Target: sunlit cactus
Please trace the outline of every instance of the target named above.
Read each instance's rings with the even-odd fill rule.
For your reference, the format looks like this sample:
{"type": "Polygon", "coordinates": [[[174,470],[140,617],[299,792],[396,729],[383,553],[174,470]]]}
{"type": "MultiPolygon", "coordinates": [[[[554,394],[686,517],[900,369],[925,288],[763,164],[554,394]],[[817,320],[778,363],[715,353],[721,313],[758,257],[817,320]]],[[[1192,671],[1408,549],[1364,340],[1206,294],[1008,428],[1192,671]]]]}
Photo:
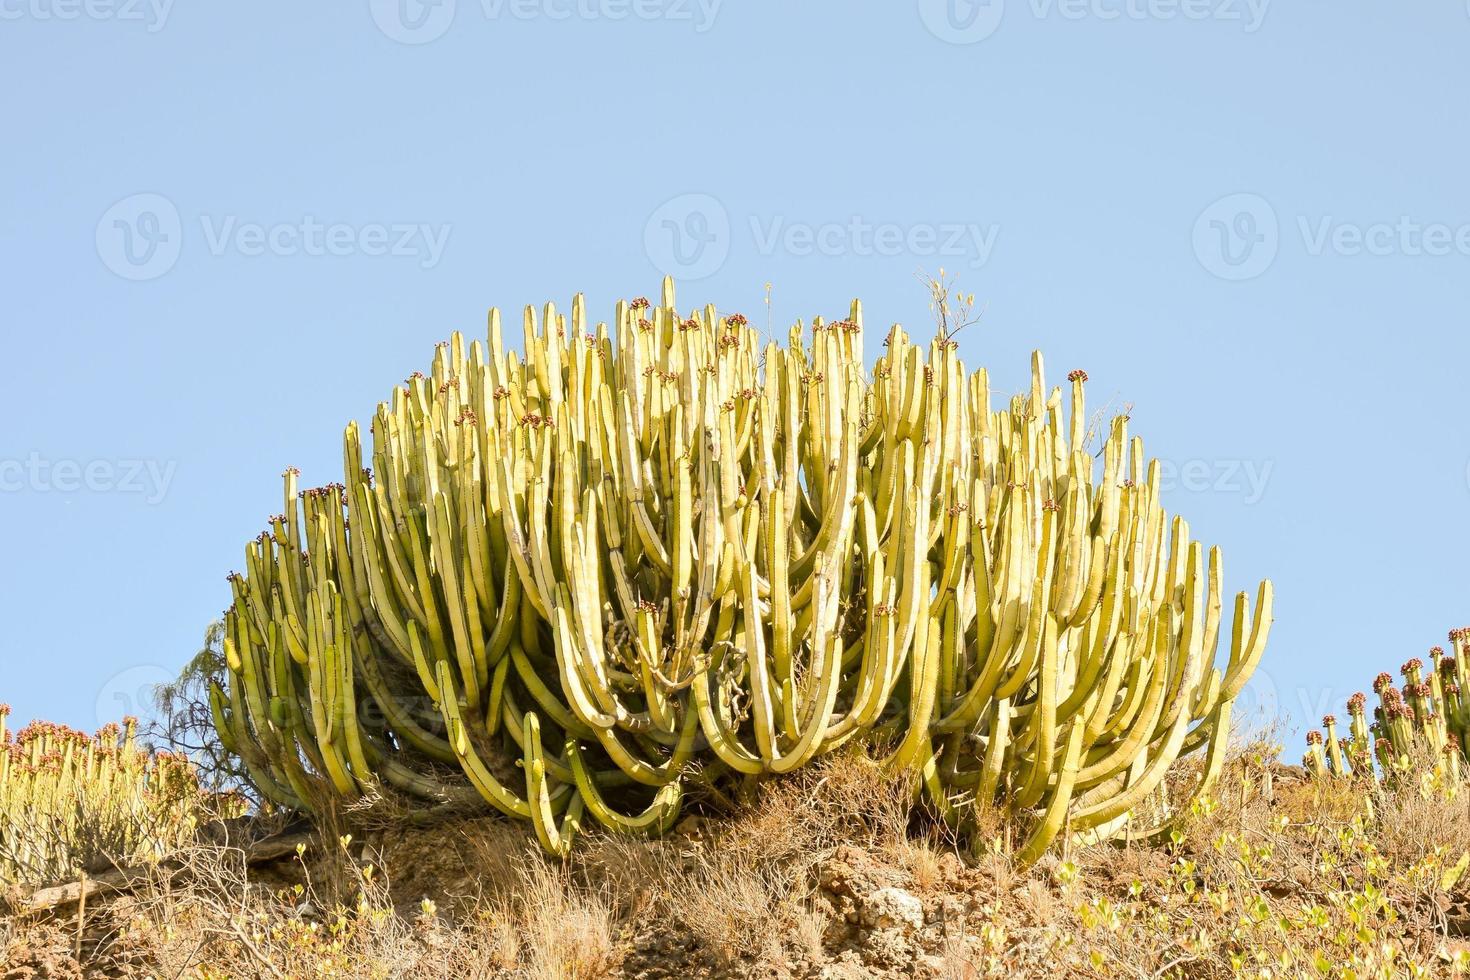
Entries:
{"type": "Polygon", "coordinates": [[[1350,737],[1344,740],[1340,754],[1331,749],[1332,729],[1327,720],[1329,749],[1324,750],[1318,732],[1309,732],[1305,766],[1321,775],[1395,780],[1402,773],[1426,770],[1447,776],[1458,784],[1470,727],[1470,707],[1462,695],[1466,657],[1470,655],[1470,628],[1449,631],[1451,650],[1460,652],[1458,658],[1437,645],[1429,650],[1430,664],[1415,656],[1402,665],[1403,687],[1395,687],[1393,676],[1385,671],[1376,676],[1372,689],[1380,701],[1368,721],[1367,694],[1355,693],[1347,702],[1351,720],[1350,737]]]}
{"type": "Polygon", "coordinates": [[[1313,729],[1306,733],[1307,750],[1304,756],[1304,764],[1314,775],[1325,776],[1330,772],[1323,746],[1324,742],[1323,733],[1319,730],[1313,729]]]}
{"type": "Polygon", "coordinates": [[[205,812],[205,803],[192,764],[182,756],[150,752],[136,742],[136,721],[105,726],[94,736],[49,723],[36,722],[13,734],[6,727],[10,707],[0,704],[0,884],[34,884],[67,879],[99,861],[136,862],[166,854],[188,838],[205,812]]]}
{"type": "Polygon", "coordinates": [[[964,826],[979,803],[1020,815],[1022,857],[1038,857],[1062,831],[1095,840],[1140,827],[1178,757],[1208,747],[1195,792],[1219,775],[1234,701],[1262,655],[1271,620],[1271,584],[1235,597],[1227,663],[1214,666],[1222,615],[1222,564],[1161,508],[1160,471],[1120,416],[1093,446],[1084,405],[1085,371],[1072,371],[1068,390],[1046,388],[1038,353],[1029,388],[993,411],[986,371],[968,373],[948,335],[921,346],[893,327],[871,372],[865,368],[863,312],[791,328],[784,345],[713,307],[678,313],[669,281],[660,301],[619,302],[612,324],[589,324],[583,302],[524,313],[525,356],[506,349],[497,310],[484,341],[452,337],[375,412],[368,449],[355,422],[344,434],[345,483],[300,491],[296,470],[285,472],[285,509],[248,548],[226,620],[229,685],[214,691],[215,723],[270,799],[307,810],[390,787],[429,803],[477,801],[532,824],[546,849],[563,854],[586,819],[619,833],[660,833],[673,823],[689,786],[737,790],[853,743],[890,772],[912,771],[945,818],[964,826]]]}

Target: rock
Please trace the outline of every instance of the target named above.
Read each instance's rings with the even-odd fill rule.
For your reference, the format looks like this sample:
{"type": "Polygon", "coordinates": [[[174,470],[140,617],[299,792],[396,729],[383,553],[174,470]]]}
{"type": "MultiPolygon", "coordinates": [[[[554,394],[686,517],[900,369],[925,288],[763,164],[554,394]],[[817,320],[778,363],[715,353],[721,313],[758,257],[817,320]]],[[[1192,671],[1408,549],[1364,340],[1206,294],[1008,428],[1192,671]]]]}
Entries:
{"type": "Polygon", "coordinates": [[[948,962],[944,956],[932,954],[921,954],[915,961],[920,976],[926,976],[939,977],[948,975],[950,971],[948,962]]]}
{"type": "Polygon", "coordinates": [[[854,869],[839,856],[830,860],[820,867],[818,874],[818,883],[822,890],[837,896],[849,896],[854,893],[853,880],[855,876],[854,869]]]}
{"type": "Polygon", "coordinates": [[[826,965],[821,969],[820,976],[821,980],[866,980],[872,975],[853,953],[848,952],[835,961],[826,965]]]}
{"type": "Polygon", "coordinates": [[[966,916],[966,905],[957,896],[947,895],[942,897],[931,914],[926,915],[926,921],[945,923],[964,923],[966,916]]]}
{"type": "Polygon", "coordinates": [[[924,910],[921,901],[910,893],[894,887],[876,889],[863,899],[861,915],[863,924],[874,929],[897,929],[903,932],[916,932],[924,926],[924,910]]]}

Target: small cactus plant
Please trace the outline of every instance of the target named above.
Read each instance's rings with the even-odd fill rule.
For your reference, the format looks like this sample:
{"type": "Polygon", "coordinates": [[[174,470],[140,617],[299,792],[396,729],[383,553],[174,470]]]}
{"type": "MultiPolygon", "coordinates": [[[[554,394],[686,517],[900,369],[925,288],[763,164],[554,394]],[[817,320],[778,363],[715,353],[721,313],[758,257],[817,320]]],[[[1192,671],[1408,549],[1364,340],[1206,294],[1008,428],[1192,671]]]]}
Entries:
{"type": "Polygon", "coordinates": [[[165,854],[188,839],[207,808],[191,763],[182,756],[151,752],[137,743],[135,720],[109,725],[92,736],[54,724],[36,722],[13,734],[6,728],[10,707],[0,704],[0,884],[29,885],[68,879],[100,860],[130,863],[165,854]]]}
{"type": "Polygon", "coordinates": [[[1424,765],[1459,782],[1470,729],[1470,704],[1462,695],[1466,658],[1470,656],[1470,627],[1451,630],[1448,635],[1451,651],[1458,651],[1459,657],[1436,645],[1429,650],[1430,664],[1415,656],[1401,666],[1402,687],[1395,686],[1393,674],[1380,672],[1372,685],[1379,702],[1369,715],[1367,694],[1358,691],[1346,701],[1350,719],[1350,734],[1334,749],[1335,732],[1332,715],[1323,719],[1328,749],[1323,749],[1324,737],[1319,730],[1308,731],[1304,763],[1314,774],[1394,780],[1399,773],[1424,765]]]}

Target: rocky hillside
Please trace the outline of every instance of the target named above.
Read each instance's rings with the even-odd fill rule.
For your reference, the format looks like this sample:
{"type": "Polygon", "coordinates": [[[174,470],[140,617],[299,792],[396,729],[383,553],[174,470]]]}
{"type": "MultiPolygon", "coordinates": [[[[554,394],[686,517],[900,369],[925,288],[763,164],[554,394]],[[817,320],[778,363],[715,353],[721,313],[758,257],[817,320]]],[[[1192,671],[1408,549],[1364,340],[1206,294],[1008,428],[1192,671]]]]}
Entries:
{"type": "Polygon", "coordinates": [[[275,835],[259,845],[216,839],[154,866],[101,876],[79,917],[76,889],[13,897],[0,931],[6,978],[82,976],[305,977],[309,976],[590,978],[599,977],[1397,977],[1458,975],[1470,969],[1470,897],[1465,894],[1470,795],[1428,779],[1382,790],[1340,781],[1315,781],[1252,750],[1234,759],[1214,796],[1196,805],[1169,841],[1062,850],[1024,869],[1010,857],[1011,839],[999,820],[979,842],[957,842],[910,805],[910,792],[854,762],[840,760],[767,790],[751,804],[706,805],[664,839],[593,838],[566,864],[544,858],[522,830],[491,819],[453,819],[418,828],[374,810],[343,815],[337,839],[275,835]]]}

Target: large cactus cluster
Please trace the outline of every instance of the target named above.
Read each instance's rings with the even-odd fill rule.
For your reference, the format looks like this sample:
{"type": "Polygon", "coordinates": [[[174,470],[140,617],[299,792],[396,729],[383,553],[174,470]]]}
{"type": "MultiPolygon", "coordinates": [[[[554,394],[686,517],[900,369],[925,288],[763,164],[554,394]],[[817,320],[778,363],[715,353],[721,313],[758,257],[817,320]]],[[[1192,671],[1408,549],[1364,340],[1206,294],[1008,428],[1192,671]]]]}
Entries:
{"type": "Polygon", "coordinates": [[[216,725],[267,795],[285,805],[313,808],[388,786],[431,802],[476,800],[531,823],[547,850],[562,854],[587,818],[615,831],[656,833],[671,825],[690,786],[727,794],[858,741],[873,764],[914,773],[944,816],[962,824],[978,803],[1025,814],[1023,855],[1035,858],[1061,833],[1108,838],[1158,800],[1177,757],[1208,745],[1197,792],[1220,770],[1232,703],[1261,657],[1271,620],[1271,585],[1235,598],[1227,663],[1214,666],[1222,623],[1221,562],[1160,506],[1160,473],[1121,417],[1090,447],[1082,371],[1049,392],[1037,354],[1029,388],[993,410],[986,372],[967,373],[949,336],[921,345],[895,326],[869,373],[860,304],[845,319],[794,327],[784,346],[712,306],[681,315],[667,281],[660,302],[619,302],[612,325],[588,323],[583,303],[524,313],[525,358],[505,349],[499,313],[490,312],[488,339],[467,344],[456,333],[375,412],[370,453],[355,422],[344,433],[345,483],[299,491],[296,470],[285,473],[285,509],[248,548],[226,620],[229,687],[214,690],[216,725]]]}
{"type": "Polygon", "coordinates": [[[1442,772],[1457,784],[1470,739],[1470,694],[1467,685],[1467,663],[1470,659],[1470,626],[1449,631],[1450,654],[1438,645],[1429,650],[1430,664],[1415,656],[1400,667],[1404,682],[1400,689],[1389,672],[1379,673],[1372,687],[1379,700],[1369,721],[1367,694],[1357,692],[1347,702],[1350,722],[1347,736],[1339,735],[1334,715],[1323,717],[1323,730],[1308,731],[1304,763],[1315,775],[1395,780],[1401,774],[1425,767],[1442,772]]]}
{"type": "Polygon", "coordinates": [[[167,852],[187,839],[203,811],[199,785],[192,765],[182,756],[150,752],[136,742],[136,722],[105,726],[94,736],[49,723],[34,723],[13,734],[7,729],[8,706],[0,705],[0,884],[31,884],[64,879],[100,860],[131,862],[167,852]]]}

